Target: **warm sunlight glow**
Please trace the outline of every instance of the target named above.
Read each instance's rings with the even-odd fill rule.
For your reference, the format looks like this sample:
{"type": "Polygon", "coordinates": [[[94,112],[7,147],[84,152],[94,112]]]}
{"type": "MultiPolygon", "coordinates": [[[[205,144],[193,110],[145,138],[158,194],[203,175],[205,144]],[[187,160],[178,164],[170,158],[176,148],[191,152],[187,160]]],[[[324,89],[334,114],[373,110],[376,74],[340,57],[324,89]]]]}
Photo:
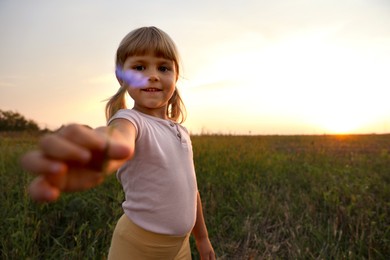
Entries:
{"type": "MultiPolygon", "coordinates": [[[[190,102],[189,107],[192,113],[205,114],[199,107],[200,103],[208,107],[222,108],[223,114],[228,119],[216,118],[210,121],[218,125],[231,124],[243,131],[246,126],[248,131],[252,130],[261,132],[265,129],[284,128],[291,132],[294,124],[304,126],[313,133],[325,133],[334,134],[359,132],[366,128],[368,123],[378,119],[379,115],[378,111],[386,111],[387,102],[384,96],[377,93],[383,93],[384,83],[388,80],[384,77],[385,73],[379,73],[382,66],[373,63],[373,57],[368,53],[364,54],[346,45],[337,45],[330,35],[338,28],[324,28],[320,30],[293,35],[287,38],[271,41],[262,40],[260,35],[247,35],[240,41],[226,43],[217,50],[213,50],[213,62],[206,63],[202,68],[199,73],[190,79],[188,97],[197,99],[194,103],[195,109],[190,102]],[[249,121],[255,122],[259,125],[256,130],[251,128],[249,121]],[[248,39],[256,41],[258,45],[247,44],[248,39]]],[[[203,120],[208,117],[203,115],[203,120]]]]}
{"type": "Polygon", "coordinates": [[[327,118],[323,118],[321,121],[321,126],[324,130],[324,133],[331,134],[343,134],[354,133],[360,126],[359,122],[353,121],[355,120],[350,120],[341,115],[333,115],[335,116],[330,116],[327,118]]]}
{"type": "MultiPolygon", "coordinates": [[[[241,2],[217,1],[207,2],[207,12],[199,1],[189,4],[175,1],[175,7],[168,5],[151,7],[147,0],[133,6],[130,0],[117,5],[108,5],[100,2],[86,8],[75,8],[67,1],[60,1],[55,5],[0,0],[0,31],[3,37],[0,46],[0,110],[15,110],[43,126],[54,129],[63,124],[71,122],[81,122],[95,127],[105,124],[104,108],[107,99],[116,93],[119,86],[115,76],[115,54],[119,43],[130,30],[140,26],[154,25],[168,33],[176,43],[181,57],[181,68],[178,86],[188,113],[185,124],[192,133],[257,134],[299,134],[386,133],[390,132],[389,72],[390,62],[390,19],[387,1],[333,1],[315,5],[311,0],[301,0],[296,3],[289,1],[247,1],[241,2]],[[24,32],[27,24],[30,30],[27,35],[14,32],[24,32]],[[130,22],[128,15],[129,9],[133,10],[130,22]],[[153,8],[162,9],[152,13],[153,8]],[[225,12],[217,12],[222,7],[225,12]]],[[[130,97],[127,101],[128,108],[134,106],[130,97]]]]}

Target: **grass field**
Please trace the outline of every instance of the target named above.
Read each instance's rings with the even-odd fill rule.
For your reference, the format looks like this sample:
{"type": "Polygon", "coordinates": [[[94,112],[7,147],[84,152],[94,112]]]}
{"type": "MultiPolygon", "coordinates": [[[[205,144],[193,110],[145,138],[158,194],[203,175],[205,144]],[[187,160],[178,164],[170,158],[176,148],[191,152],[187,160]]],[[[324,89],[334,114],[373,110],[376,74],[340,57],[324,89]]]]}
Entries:
{"type": "MultiPolygon", "coordinates": [[[[344,136],[193,136],[193,144],[195,165],[207,223],[211,239],[219,259],[390,259],[390,135],[353,135],[344,136]]],[[[110,177],[102,186],[86,192],[65,195],[57,203],[40,205],[31,202],[25,191],[31,177],[21,169],[18,162],[20,155],[35,146],[36,137],[26,134],[0,134],[0,192],[1,222],[0,230],[1,242],[0,247],[2,259],[104,259],[107,253],[113,229],[122,212],[121,207],[123,196],[120,186],[114,177],[110,177]]],[[[198,259],[194,244],[192,240],[193,258],[198,259]]]]}

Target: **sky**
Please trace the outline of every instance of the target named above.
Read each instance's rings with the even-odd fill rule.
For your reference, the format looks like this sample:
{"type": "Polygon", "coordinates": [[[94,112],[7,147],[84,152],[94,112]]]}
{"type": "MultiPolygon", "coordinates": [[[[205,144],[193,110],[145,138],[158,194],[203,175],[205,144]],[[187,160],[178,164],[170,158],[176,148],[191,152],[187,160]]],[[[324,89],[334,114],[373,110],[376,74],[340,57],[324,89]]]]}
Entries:
{"type": "Polygon", "coordinates": [[[182,74],[177,84],[187,108],[188,117],[184,125],[194,134],[207,133],[230,134],[285,134],[390,133],[390,0],[249,0],[235,1],[227,0],[167,1],[99,0],[0,0],[0,109],[15,111],[47,128],[55,129],[63,124],[81,123],[96,127],[105,124],[104,108],[106,99],[113,95],[119,87],[114,75],[115,65],[115,53],[120,41],[129,31],[142,26],[156,26],[168,33],[177,44],[182,60],[182,74]]]}

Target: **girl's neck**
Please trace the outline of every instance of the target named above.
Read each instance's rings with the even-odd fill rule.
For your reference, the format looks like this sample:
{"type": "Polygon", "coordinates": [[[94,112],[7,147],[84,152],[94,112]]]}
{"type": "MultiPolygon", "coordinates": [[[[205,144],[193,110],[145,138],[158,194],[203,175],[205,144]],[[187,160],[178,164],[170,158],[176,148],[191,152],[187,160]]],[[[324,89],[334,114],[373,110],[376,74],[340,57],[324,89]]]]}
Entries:
{"type": "Polygon", "coordinates": [[[133,108],[133,109],[137,111],[145,114],[151,116],[162,119],[167,120],[168,118],[165,107],[158,109],[150,109],[142,107],[142,108],[139,107],[135,105],[133,108]]]}

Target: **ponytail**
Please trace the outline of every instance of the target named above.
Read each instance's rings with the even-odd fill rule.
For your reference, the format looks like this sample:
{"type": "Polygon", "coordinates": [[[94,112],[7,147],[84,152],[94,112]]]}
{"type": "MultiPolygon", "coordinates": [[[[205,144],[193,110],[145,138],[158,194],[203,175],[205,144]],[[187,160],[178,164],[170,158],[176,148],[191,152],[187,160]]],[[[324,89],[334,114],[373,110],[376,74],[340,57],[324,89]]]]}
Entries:
{"type": "Polygon", "coordinates": [[[167,114],[170,119],[175,121],[179,123],[183,123],[186,119],[186,111],[184,103],[181,97],[177,88],[176,88],[171,98],[168,103],[168,109],[167,114]]]}
{"type": "Polygon", "coordinates": [[[127,108],[126,105],[125,94],[126,96],[127,91],[126,87],[124,87],[122,86],[117,92],[117,93],[110,98],[107,103],[105,109],[106,119],[107,123],[109,120],[118,110],[127,108]]]}

